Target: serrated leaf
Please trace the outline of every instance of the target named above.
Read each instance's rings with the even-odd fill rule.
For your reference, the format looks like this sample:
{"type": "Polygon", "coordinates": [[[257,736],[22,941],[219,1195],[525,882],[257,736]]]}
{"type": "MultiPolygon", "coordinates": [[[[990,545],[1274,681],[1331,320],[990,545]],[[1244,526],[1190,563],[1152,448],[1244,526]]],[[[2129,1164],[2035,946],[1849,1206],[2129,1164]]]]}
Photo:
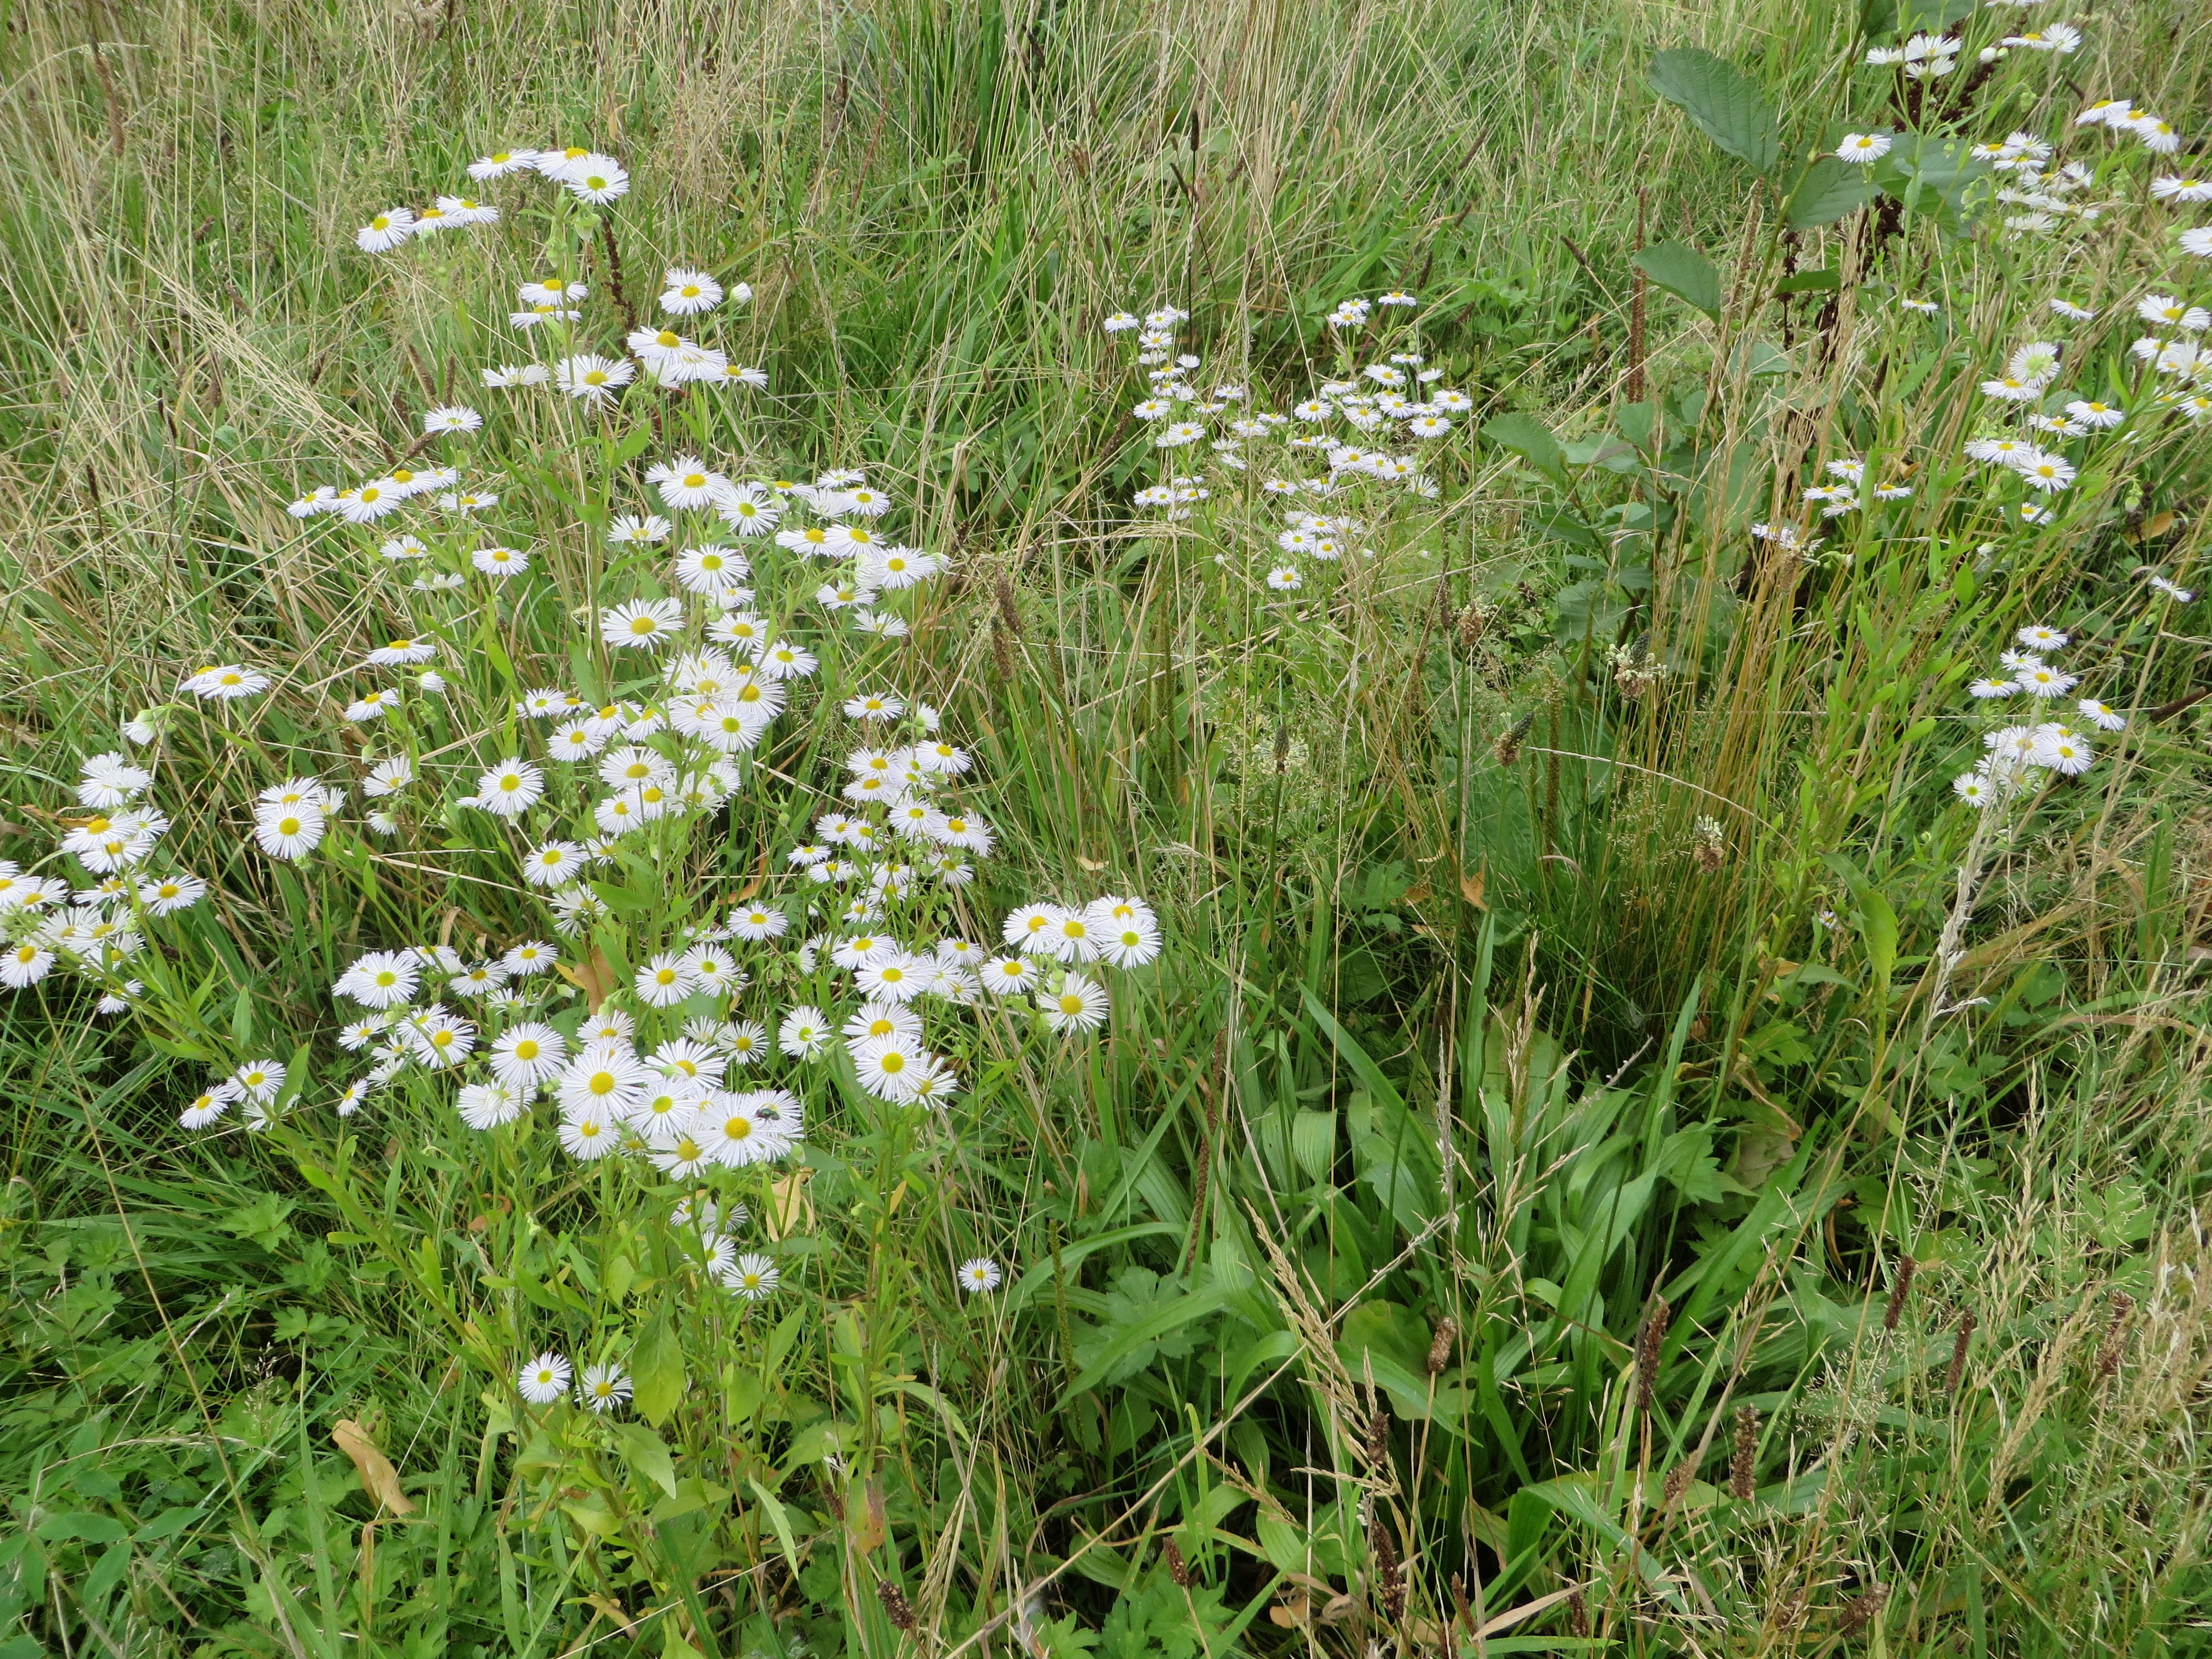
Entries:
{"type": "Polygon", "coordinates": [[[1712,262],[1681,242],[1668,241],[1650,246],[1632,255],[1630,262],[1656,284],[1711,316],[1717,318],[1721,307],[1721,275],[1712,262]]]}
{"type": "Polygon", "coordinates": [[[1802,178],[1784,211],[1788,227],[1799,231],[1830,224],[1872,201],[1877,189],[1872,169],[1865,165],[1847,163],[1832,155],[1815,161],[1802,178]]]}
{"type": "Polygon", "coordinates": [[[1649,70],[1649,83],[1662,97],[1681,107],[1695,125],[1719,146],[1762,173],[1771,172],[1780,156],[1781,141],[1774,106],[1757,83],[1734,65],[1703,48],[1686,47],[1656,53],[1649,70]]]}

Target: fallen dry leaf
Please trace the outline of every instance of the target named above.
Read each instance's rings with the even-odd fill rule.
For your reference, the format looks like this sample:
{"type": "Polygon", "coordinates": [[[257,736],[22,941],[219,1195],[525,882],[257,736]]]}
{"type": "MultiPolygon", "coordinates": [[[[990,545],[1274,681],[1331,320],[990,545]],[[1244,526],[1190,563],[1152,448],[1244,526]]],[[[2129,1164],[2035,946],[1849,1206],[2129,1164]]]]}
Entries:
{"type": "Polygon", "coordinates": [[[361,1425],[353,1419],[341,1419],[333,1425],[332,1441],[352,1462],[365,1490],[385,1509],[399,1516],[413,1513],[416,1505],[402,1492],[396,1469],[387,1457],[378,1449],[361,1425]]]}
{"type": "Polygon", "coordinates": [[[603,952],[595,946],[586,959],[573,968],[566,963],[556,964],[560,975],[585,994],[589,1011],[596,1014],[614,988],[614,974],[603,952]]]}

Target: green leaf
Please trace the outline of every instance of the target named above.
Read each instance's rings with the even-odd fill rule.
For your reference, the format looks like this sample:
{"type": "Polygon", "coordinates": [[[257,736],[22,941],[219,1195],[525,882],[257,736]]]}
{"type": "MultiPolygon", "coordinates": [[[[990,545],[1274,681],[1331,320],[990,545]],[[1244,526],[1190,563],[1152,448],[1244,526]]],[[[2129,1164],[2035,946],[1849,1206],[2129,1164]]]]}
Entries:
{"type": "Polygon", "coordinates": [[[1777,295],[1817,292],[1835,292],[1840,289],[1840,275],[1834,268],[1822,268],[1799,273],[1778,283],[1774,291],[1777,295]]]}
{"type": "Polygon", "coordinates": [[[1661,96],[1683,108],[1692,122],[1720,147],[1762,173],[1771,172],[1780,156],[1781,143],[1775,108],[1762,89],[1735,66],[1702,48],[1688,47],[1662,52],[1653,57],[1648,82],[1661,96]]]}
{"type": "Polygon", "coordinates": [[[1294,1116],[1291,1130],[1291,1152],[1297,1164],[1310,1176],[1319,1179],[1327,1174],[1334,1161],[1336,1141],[1336,1116],[1333,1111],[1301,1110],[1294,1116]]]}
{"type": "Polygon", "coordinates": [[[1953,23],[1973,15],[1978,0],[1865,0],[1862,11],[1862,27],[1869,37],[1921,33],[1942,33],[1953,23]]]}
{"type": "Polygon", "coordinates": [[[1482,429],[1484,434],[1496,443],[1519,454],[1557,482],[1564,479],[1564,453],[1552,433],[1540,422],[1526,414],[1510,413],[1492,419],[1482,429]]]}
{"type": "Polygon", "coordinates": [[[1717,318],[1722,304],[1720,273],[1712,262],[1681,242],[1668,241],[1650,246],[1632,255],[1630,262],[1656,283],[1709,315],[1717,318]]]}
{"type": "Polygon", "coordinates": [[[667,1418],[684,1392],[685,1376],[682,1352],[674,1328],[665,1316],[656,1316],[641,1329],[632,1356],[633,1402],[639,1413],[655,1426],[667,1418]]]}
{"type": "Polygon", "coordinates": [[[1897,957],[1899,924],[1893,909],[1883,894],[1870,886],[1860,896],[1863,933],[1876,984],[1885,994],[1890,984],[1897,957]]]}
{"type": "Polygon", "coordinates": [[[669,1449],[652,1430],[641,1424],[615,1421],[608,1425],[618,1451],[635,1474],[656,1485],[672,1498],[677,1494],[677,1480],[669,1449]]]}
{"type": "Polygon", "coordinates": [[[749,1479],[747,1484],[768,1515],[793,1577],[796,1580],[800,1571],[799,1553],[787,1512],[776,1497],[757,1479],[749,1479]]]}
{"type": "Polygon", "coordinates": [[[1802,177],[1785,209],[1785,222],[1791,229],[1802,230],[1830,224],[1870,202],[1877,191],[1874,169],[1865,165],[1847,163],[1834,156],[1825,156],[1814,162],[1802,177]]]}

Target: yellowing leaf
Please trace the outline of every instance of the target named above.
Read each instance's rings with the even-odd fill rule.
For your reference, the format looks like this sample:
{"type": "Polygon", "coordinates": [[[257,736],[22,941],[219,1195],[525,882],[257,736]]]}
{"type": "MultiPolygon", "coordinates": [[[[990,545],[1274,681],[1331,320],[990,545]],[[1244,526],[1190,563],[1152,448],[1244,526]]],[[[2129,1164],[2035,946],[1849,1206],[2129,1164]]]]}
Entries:
{"type": "Polygon", "coordinates": [[[813,1212],[805,1190],[812,1172],[809,1168],[800,1167],[781,1180],[770,1183],[769,1201],[763,1217],[763,1224],[770,1239],[780,1241],[812,1224],[813,1212]]]}
{"type": "Polygon", "coordinates": [[[338,1420],[333,1426],[332,1441],[353,1462],[364,1489],[385,1509],[399,1516],[412,1513],[416,1506],[401,1490],[396,1469],[387,1457],[379,1449],[359,1423],[350,1419],[338,1420]]]}

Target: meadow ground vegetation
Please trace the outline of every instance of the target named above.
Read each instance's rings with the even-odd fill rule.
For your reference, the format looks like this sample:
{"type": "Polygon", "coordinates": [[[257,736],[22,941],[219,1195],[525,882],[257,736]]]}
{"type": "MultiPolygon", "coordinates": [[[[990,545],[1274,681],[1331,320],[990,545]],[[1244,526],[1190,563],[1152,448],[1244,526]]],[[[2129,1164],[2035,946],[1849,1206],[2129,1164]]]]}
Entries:
{"type": "Polygon", "coordinates": [[[2212,1616],[2212,15],[2183,0],[1729,0],[1714,9],[1462,0],[383,1],[61,0],[0,8],[0,1655],[720,1658],[2199,1652],[2212,1616]]]}

